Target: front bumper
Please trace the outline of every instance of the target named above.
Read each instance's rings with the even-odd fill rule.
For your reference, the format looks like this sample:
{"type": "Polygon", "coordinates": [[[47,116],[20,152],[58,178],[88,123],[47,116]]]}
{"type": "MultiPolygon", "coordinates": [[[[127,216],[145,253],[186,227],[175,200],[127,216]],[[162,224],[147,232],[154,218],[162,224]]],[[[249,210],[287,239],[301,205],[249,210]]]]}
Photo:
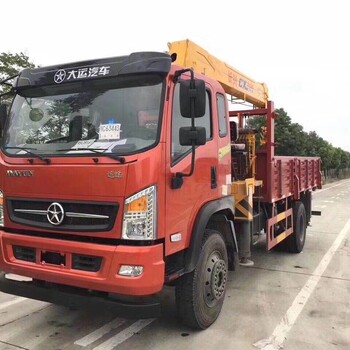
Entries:
{"type": "Polygon", "coordinates": [[[33,282],[20,282],[7,279],[4,272],[0,272],[0,291],[5,293],[17,295],[28,298],[70,307],[87,309],[92,310],[96,310],[107,309],[121,317],[128,318],[148,318],[159,317],[161,313],[161,305],[159,301],[156,297],[148,298],[142,302],[124,302],[113,299],[107,297],[91,295],[88,291],[79,290],[79,289],[56,285],[55,288],[49,288],[44,285],[37,285],[33,282]]]}
{"type": "Polygon", "coordinates": [[[6,272],[30,277],[34,279],[58,284],[128,296],[147,296],[155,294],[161,291],[164,285],[165,265],[163,257],[163,243],[151,246],[125,246],[121,245],[115,246],[87,243],[29,236],[0,231],[0,270],[6,272]],[[101,257],[102,261],[99,271],[95,272],[78,270],[73,268],[73,258],[74,254],[97,257],[101,257]],[[121,265],[140,265],[144,267],[143,275],[137,277],[128,277],[117,275],[121,265]],[[35,262],[25,261],[15,258],[14,247],[35,248],[35,262]],[[58,265],[43,262],[41,256],[47,252],[53,252],[61,254],[65,259],[65,263],[58,265]]]}

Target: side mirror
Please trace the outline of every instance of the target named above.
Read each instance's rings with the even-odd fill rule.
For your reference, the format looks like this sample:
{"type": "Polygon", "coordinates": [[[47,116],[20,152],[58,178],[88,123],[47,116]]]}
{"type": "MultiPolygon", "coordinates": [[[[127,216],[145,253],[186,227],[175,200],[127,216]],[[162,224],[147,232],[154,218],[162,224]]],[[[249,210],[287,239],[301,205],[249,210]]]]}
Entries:
{"type": "Polygon", "coordinates": [[[180,80],[180,107],[181,115],[186,118],[196,118],[204,116],[205,112],[206,103],[206,99],[205,82],[199,79],[192,79],[188,80],[180,80]],[[193,104],[193,107],[190,106],[193,104]]]}
{"type": "Polygon", "coordinates": [[[238,124],[234,121],[230,121],[230,131],[231,141],[237,141],[238,139],[239,134],[238,129],[238,124]]]}
{"type": "Polygon", "coordinates": [[[7,118],[7,105],[3,104],[1,104],[0,107],[0,127],[2,131],[4,128],[5,123],[7,118]]]}
{"type": "Polygon", "coordinates": [[[179,130],[179,139],[180,145],[184,146],[201,145],[207,144],[206,143],[206,129],[203,127],[181,127],[179,130]]]}

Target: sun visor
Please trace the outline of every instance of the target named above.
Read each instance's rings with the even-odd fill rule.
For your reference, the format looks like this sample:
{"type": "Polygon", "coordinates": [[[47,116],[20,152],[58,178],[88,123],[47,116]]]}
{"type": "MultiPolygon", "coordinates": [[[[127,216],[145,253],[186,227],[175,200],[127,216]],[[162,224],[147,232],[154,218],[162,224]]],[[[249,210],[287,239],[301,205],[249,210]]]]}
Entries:
{"type": "Polygon", "coordinates": [[[124,75],[141,74],[157,74],[165,76],[169,73],[171,64],[171,59],[168,54],[155,52],[139,52],[124,56],[80,62],[34,69],[24,69],[15,81],[13,85],[14,89],[19,90],[23,88],[70,83],[77,81],[81,81],[95,79],[111,78],[124,75]]]}

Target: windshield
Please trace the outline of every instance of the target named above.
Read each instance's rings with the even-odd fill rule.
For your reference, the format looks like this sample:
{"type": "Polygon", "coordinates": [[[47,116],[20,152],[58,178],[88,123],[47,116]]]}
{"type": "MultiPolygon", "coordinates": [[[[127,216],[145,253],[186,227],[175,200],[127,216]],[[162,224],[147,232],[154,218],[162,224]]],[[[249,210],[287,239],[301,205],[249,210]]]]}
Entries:
{"type": "Polygon", "coordinates": [[[160,78],[152,77],[137,78],[133,77],[118,83],[96,81],[96,82],[70,84],[28,89],[24,94],[16,96],[9,116],[9,120],[4,135],[3,147],[8,154],[30,156],[28,150],[40,154],[58,156],[96,154],[93,150],[101,150],[101,152],[125,155],[138,152],[156,145],[159,132],[162,98],[162,82],[160,78]]]}

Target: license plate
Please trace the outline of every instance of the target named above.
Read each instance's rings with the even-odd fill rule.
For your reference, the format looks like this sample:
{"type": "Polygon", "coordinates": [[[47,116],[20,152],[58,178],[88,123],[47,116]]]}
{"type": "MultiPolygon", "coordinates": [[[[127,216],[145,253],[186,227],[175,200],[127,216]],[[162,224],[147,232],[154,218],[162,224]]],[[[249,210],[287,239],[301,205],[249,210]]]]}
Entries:
{"type": "Polygon", "coordinates": [[[41,263],[45,263],[54,265],[58,265],[61,266],[61,265],[65,266],[66,264],[66,259],[65,255],[60,253],[54,252],[50,252],[44,251],[46,252],[41,252],[41,263]]]}

